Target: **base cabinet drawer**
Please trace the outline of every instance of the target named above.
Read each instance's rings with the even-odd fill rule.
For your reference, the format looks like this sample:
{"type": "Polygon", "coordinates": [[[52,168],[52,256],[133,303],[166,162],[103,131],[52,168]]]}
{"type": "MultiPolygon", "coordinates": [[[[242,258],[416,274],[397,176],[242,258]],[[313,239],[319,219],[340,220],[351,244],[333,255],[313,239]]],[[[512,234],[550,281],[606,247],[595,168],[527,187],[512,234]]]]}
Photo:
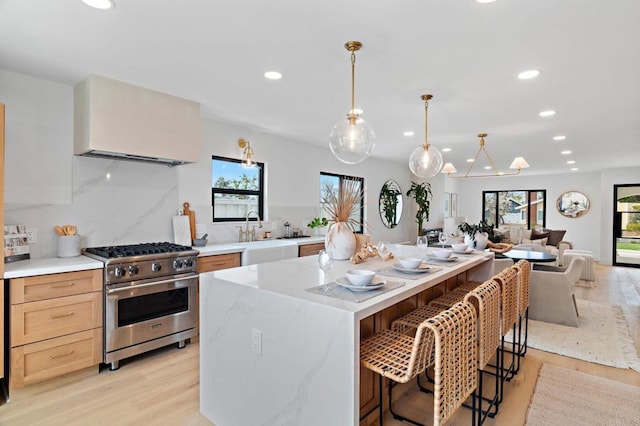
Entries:
{"type": "Polygon", "coordinates": [[[199,257],[197,261],[198,265],[198,273],[204,273],[228,268],[239,267],[241,262],[240,253],[231,253],[227,254],[215,255],[199,257]]]}
{"type": "Polygon", "coordinates": [[[101,291],[103,286],[102,269],[53,274],[11,279],[11,304],[16,304],[67,296],[97,291],[101,291]]]}
{"type": "Polygon", "coordinates": [[[315,243],[311,244],[299,245],[299,257],[309,256],[318,254],[320,250],[324,250],[325,248],[325,244],[323,243],[315,243]]]}
{"type": "Polygon", "coordinates": [[[71,372],[98,365],[102,360],[102,328],[94,329],[26,345],[17,347],[11,349],[11,363],[10,386],[15,388],[45,380],[71,372]]]}
{"type": "Polygon", "coordinates": [[[101,292],[90,293],[15,305],[11,305],[11,346],[14,347],[102,326],[102,312],[103,300],[101,292]]]}

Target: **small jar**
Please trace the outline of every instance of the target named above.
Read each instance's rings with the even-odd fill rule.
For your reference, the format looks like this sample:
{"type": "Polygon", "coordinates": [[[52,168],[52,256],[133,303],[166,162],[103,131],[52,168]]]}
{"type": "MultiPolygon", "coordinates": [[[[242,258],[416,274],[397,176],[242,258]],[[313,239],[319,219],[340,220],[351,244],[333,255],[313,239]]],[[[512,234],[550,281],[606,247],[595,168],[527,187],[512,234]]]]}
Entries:
{"type": "Polygon", "coordinates": [[[288,221],[284,223],[285,231],[285,235],[284,233],[285,238],[289,238],[290,236],[290,225],[288,221]]]}

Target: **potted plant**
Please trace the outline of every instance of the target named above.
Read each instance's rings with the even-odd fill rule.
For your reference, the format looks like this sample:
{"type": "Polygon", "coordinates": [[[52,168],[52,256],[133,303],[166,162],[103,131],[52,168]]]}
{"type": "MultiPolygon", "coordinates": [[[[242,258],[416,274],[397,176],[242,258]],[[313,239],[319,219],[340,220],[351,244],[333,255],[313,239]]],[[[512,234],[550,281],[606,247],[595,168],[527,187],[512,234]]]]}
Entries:
{"type": "Polygon", "coordinates": [[[401,191],[397,188],[392,186],[390,182],[386,182],[383,186],[380,193],[380,205],[386,224],[384,224],[390,228],[397,226],[397,214],[398,196],[401,195],[401,191]]]}
{"type": "Polygon", "coordinates": [[[487,222],[483,219],[477,224],[470,224],[466,222],[460,223],[457,228],[465,234],[465,243],[467,243],[470,248],[483,249],[486,247],[488,241],[499,242],[502,240],[502,235],[495,234],[494,229],[494,225],[487,222]],[[481,238],[477,237],[480,232],[481,238]]]}
{"type": "Polygon", "coordinates": [[[429,216],[430,204],[432,197],[431,185],[428,182],[418,183],[412,181],[411,187],[406,194],[408,196],[412,196],[418,207],[416,214],[416,221],[418,225],[418,236],[423,236],[423,222],[429,220],[429,216]]]}
{"type": "Polygon", "coordinates": [[[313,230],[316,235],[318,235],[319,234],[320,228],[327,227],[329,223],[327,219],[323,217],[321,217],[323,218],[317,217],[313,219],[312,220],[307,226],[313,230]]]}
{"type": "Polygon", "coordinates": [[[323,190],[322,199],[323,208],[327,212],[329,228],[325,240],[325,245],[327,252],[332,259],[341,260],[349,259],[354,254],[356,246],[356,239],[353,232],[360,222],[356,218],[363,195],[359,182],[352,180],[343,180],[338,191],[332,186],[327,184],[323,190]]]}

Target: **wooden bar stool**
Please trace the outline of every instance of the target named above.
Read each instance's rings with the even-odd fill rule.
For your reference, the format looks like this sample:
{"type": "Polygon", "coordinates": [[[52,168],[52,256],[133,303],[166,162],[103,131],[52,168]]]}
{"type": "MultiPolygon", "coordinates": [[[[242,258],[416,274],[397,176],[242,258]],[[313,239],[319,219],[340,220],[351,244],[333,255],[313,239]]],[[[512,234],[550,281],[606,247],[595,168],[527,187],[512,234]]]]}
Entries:
{"type": "Polygon", "coordinates": [[[519,316],[518,323],[518,339],[517,346],[519,355],[517,359],[516,375],[520,367],[520,357],[524,357],[527,351],[528,331],[528,320],[529,298],[530,289],[531,263],[523,259],[517,262],[514,266],[518,274],[518,312],[519,316]],[[522,341],[522,335],[523,321],[524,323],[524,341],[522,341]]]}
{"type": "MultiPolygon", "coordinates": [[[[381,426],[383,422],[383,378],[387,378],[397,383],[406,383],[421,373],[430,365],[434,364],[434,404],[433,425],[442,425],[469,396],[473,396],[473,406],[475,407],[475,390],[477,383],[477,351],[476,332],[477,324],[475,308],[469,302],[461,302],[418,325],[414,338],[393,330],[385,330],[361,342],[360,349],[361,364],[379,375],[380,400],[379,413],[381,426]]],[[[392,398],[393,383],[389,384],[389,409],[394,418],[420,425],[420,423],[398,414],[392,410],[392,398]]],[[[476,417],[474,411],[472,418],[474,423],[476,417]]]]}
{"type": "Polygon", "coordinates": [[[498,412],[500,376],[495,374],[495,380],[494,391],[491,397],[487,398],[483,397],[483,378],[485,369],[493,356],[499,357],[500,337],[500,315],[501,295],[500,284],[493,279],[487,281],[472,291],[465,297],[465,301],[470,303],[475,307],[478,314],[478,377],[477,398],[478,404],[476,408],[478,417],[477,424],[481,425],[492,412],[494,416],[498,412]],[[488,402],[486,409],[482,408],[484,401],[488,402]]]}

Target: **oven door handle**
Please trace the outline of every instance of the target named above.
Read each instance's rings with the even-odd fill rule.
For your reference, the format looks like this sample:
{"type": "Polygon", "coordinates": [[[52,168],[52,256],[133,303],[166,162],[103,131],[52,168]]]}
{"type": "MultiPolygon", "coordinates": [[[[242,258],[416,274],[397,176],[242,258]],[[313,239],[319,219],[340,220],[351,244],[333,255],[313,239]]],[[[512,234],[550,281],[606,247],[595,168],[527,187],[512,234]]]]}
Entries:
{"type": "Polygon", "coordinates": [[[198,277],[198,274],[190,277],[183,277],[164,280],[157,281],[141,284],[137,284],[134,286],[129,285],[129,286],[117,288],[110,288],[106,290],[107,294],[111,294],[123,291],[129,291],[133,289],[139,289],[147,287],[156,286],[162,284],[168,284],[180,281],[184,281],[193,279],[198,277]]]}

